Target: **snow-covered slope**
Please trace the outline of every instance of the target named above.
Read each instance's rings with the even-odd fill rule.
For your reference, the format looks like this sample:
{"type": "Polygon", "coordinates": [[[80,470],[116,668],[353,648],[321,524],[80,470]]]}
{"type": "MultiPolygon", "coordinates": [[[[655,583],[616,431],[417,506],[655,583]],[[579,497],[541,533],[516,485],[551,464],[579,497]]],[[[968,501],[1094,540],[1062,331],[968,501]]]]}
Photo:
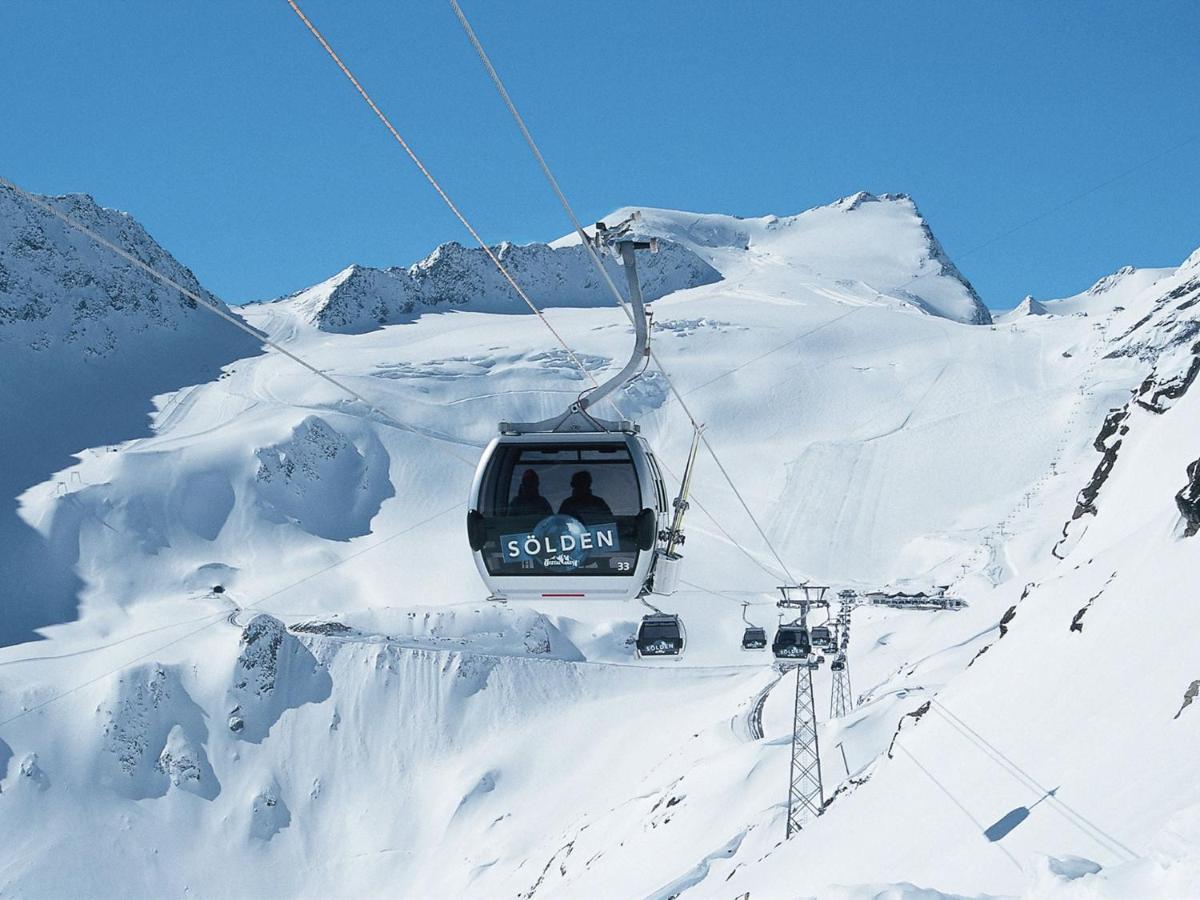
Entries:
{"type": "MultiPolygon", "coordinates": [[[[748,219],[716,214],[699,214],[657,209],[622,208],[604,219],[610,225],[637,211],[643,217],[639,231],[678,242],[712,263],[727,279],[757,276],[765,269],[786,268],[792,282],[831,282],[885,301],[901,300],[929,313],[963,323],[986,324],[992,322],[987,309],[967,279],[956,269],[911,198],[903,194],[874,195],[861,192],[790,217],[769,216],[748,219]]],[[[578,236],[568,235],[552,246],[569,246],[578,243],[578,236]]]]}
{"type": "MultiPolygon", "coordinates": [[[[16,517],[15,497],[69,464],[72,454],[146,434],[155,396],[215,378],[224,363],[259,352],[259,343],[103,248],[10,189],[0,186],[0,420],[6,423],[0,479],[0,567],[8,591],[0,634],[0,645],[32,638],[34,628],[73,618],[80,584],[73,570],[79,547],[50,530],[42,540],[16,517]]],[[[220,304],[128,214],[102,208],[84,194],[43,199],[185,287],[220,304]]]]}
{"type": "MultiPolygon", "coordinates": [[[[741,652],[742,600],[752,621],[774,625],[773,590],[784,576],[710,458],[701,461],[687,527],[685,590],[660,604],[685,616],[690,644],[680,663],[634,661],[628,642],[643,606],[549,601],[535,609],[488,605],[466,547],[461,519],[474,461],[500,419],[540,418],[567,406],[585,382],[533,317],[465,308],[351,334],[331,333],[301,298],[246,308],[246,318],[410,426],[400,430],[273,353],[237,361],[218,378],[162,397],[149,436],[135,428],[114,452],[93,452],[20,495],[22,522],[75,554],[80,617],[42,630],[51,640],[0,650],[0,887],[20,895],[695,897],[875,896],[903,882],[964,894],[1191,896],[1200,882],[1194,848],[1200,796],[1180,767],[1200,733],[1189,640],[1200,619],[1187,599],[1200,588],[1200,537],[1186,537],[1200,447],[1200,392],[1188,382],[1200,313],[1197,254],[1178,269],[1128,272],[1108,289],[1044,304],[1055,314],[974,326],[969,287],[936,248],[908,199],[856,197],[782,221],[646,210],[640,227],[704,259],[723,279],[669,292],[655,303],[655,349],[794,575],[860,588],[953,584],[970,604],[958,612],[856,609],[849,663],[858,709],[829,722],[829,672],[815,675],[828,812],[782,844],[792,697],[763,654],[741,652]]],[[[546,314],[596,375],[621,365],[632,341],[627,321],[612,305],[553,306],[546,314]]],[[[691,435],[660,374],[645,375],[618,398],[676,472],[691,435]]]]}

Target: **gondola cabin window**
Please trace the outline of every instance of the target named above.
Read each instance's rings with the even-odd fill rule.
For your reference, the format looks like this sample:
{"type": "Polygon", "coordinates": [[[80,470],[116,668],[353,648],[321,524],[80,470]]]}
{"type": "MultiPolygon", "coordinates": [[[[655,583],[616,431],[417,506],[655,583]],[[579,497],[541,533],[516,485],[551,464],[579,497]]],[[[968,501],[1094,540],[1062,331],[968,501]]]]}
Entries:
{"type": "Polygon", "coordinates": [[[481,512],[484,518],[485,540],[482,552],[488,572],[494,575],[627,576],[634,571],[638,561],[637,518],[642,508],[641,490],[635,465],[624,442],[541,446],[534,444],[500,446],[483,489],[481,512]]]}

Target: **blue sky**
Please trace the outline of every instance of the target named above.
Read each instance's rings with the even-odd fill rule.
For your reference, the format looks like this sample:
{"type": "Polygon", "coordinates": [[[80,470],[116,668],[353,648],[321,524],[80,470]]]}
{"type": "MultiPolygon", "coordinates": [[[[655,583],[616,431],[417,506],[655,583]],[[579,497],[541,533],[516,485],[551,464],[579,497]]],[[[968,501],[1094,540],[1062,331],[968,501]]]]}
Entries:
{"type": "MultiPolygon", "coordinates": [[[[598,4],[469,0],[463,4],[582,219],[592,220],[621,205],[648,205],[749,215],[794,213],[862,189],[911,193],[948,251],[992,307],[1012,306],[1028,291],[1041,298],[1075,293],[1120,265],[1175,265],[1200,243],[1196,198],[1200,169],[1200,3],[715,3],[598,4]]],[[[0,17],[0,172],[29,189],[46,193],[81,191],[132,213],[212,290],[231,302],[276,296],[315,283],[350,263],[408,265],[443,240],[470,241],[282,0],[95,3],[9,0],[0,17]]],[[[306,2],[301,3],[488,240],[545,241],[569,228],[445,2],[306,2]]]]}

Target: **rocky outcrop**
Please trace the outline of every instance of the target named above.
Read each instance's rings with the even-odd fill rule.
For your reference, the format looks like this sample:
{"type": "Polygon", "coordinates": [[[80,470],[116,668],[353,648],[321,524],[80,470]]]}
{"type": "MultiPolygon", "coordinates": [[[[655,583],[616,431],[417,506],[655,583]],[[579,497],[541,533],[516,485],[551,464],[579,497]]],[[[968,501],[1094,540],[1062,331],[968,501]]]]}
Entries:
{"type": "Polygon", "coordinates": [[[1189,707],[1200,693],[1200,679],[1191,682],[1185,692],[1181,706],[1173,718],[1178,719],[1185,709],[1189,707]]]}
{"type": "Polygon", "coordinates": [[[208,736],[204,713],[185,689],[178,668],[151,664],[132,669],[122,675],[110,700],[100,708],[106,756],[101,760],[101,777],[118,793],[134,800],[162,796],[173,786],[209,799],[216,797],[220,787],[203,748],[208,736]]]}
{"type": "Polygon", "coordinates": [[[1190,537],[1196,535],[1200,530],[1200,458],[1188,465],[1187,470],[1188,483],[1175,495],[1176,503],[1185,522],[1184,535],[1190,537]]]}
{"type": "Polygon", "coordinates": [[[1135,401],[1139,406],[1153,413],[1160,414],[1170,408],[1171,403],[1186,394],[1200,373],[1200,341],[1192,350],[1196,354],[1185,371],[1159,382],[1152,376],[1144,382],[1135,401]],[[1148,395],[1149,399],[1143,399],[1148,395]]]}
{"type": "MultiPolygon", "coordinates": [[[[0,186],[0,341],[43,354],[60,345],[85,358],[109,356],[145,332],[186,330],[190,322],[211,317],[190,297],[156,279],[8,187],[0,186]]],[[[85,193],[36,198],[110,241],[171,280],[228,313],[228,307],[201,286],[191,271],[168,254],[130,214],[101,207],[85,193]]],[[[243,355],[257,351],[257,342],[225,325],[243,355]]]]}
{"type": "Polygon", "coordinates": [[[265,739],[275,723],[285,711],[310,703],[318,703],[331,696],[332,682],[328,673],[305,644],[287,630],[281,621],[265,613],[259,613],[244,627],[240,643],[241,649],[235,666],[228,696],[230,704],[227,723],[230,731],[247,741],[258,743],[265,739]]]}
{"type": "Polygon", "coordinates": [[[263,505],[284,520],[291,520],[309,533],[331,540],[345,540],[369,533],[371,522],[385,500],[396,493],[389,477],[389,456],[374,434],[366,431],[361,439],[362,449],[321,417],[309,416],[298,425],[286,441],[257,450],[256,490],[263,505]]]}
{"type": "MultiPolygon", "coordinates": [[[[406,268],[376,269],[354,265],[319,285],[282,300],[296,307],[306,319],[326,331],[358,334],[386,325],[411,321],[425,313],[456,309],[492,312],[528,313],[529,309],[482,248],[467,248],[454,241],[438,246],[428,257],[406,268]]],[[[538,243],[526,245],[503,243],[492,250],[537,307],[587,307],[615,304],[605,281],[597,275],[583,246],[554,247],[538,243]]],[[[681,244],[661,240],[659,252],[639,258],[639,272],[643,294],[648,302],[678,290],[718,282],[722,277],[712,266],[681,244]]],[[[626,279],[617,260],[603,257],[609,276],[623,291],[626,279]]]]}

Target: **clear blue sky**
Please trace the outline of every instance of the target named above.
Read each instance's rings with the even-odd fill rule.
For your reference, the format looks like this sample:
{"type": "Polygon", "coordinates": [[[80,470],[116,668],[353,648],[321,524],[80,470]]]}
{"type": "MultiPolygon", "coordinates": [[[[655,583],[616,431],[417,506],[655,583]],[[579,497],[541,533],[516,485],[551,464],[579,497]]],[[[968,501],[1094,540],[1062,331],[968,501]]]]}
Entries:
{"type": "MultiPolygon", "coordinates": [[[[951,255],[994,308],[1014,305],[1027,291],[1044,298],[1074,293],[1120,265],[1174,265],[1200,243],[1200,3],[726,3],[505,3],[468,0],[463,5],[584,221],[627,203],[749,215],[794,213],[861,189],[911,193],[951,255]],[[994,238],[1137,166],[1134,172],[1004,237],[994,238]]],[[[8,0],[0,12],[0,172],[43,194],[86,191],[103,203],[130,211],[211,289],[232,302],[280,295],[323,279],[349,263],[408,265],[443,240],[469,240],[282,0],[96,3],[8,0]]],[[[545,241],[569,230],[445,2],[304,2],[305,8],[488,240],[545,241]]]]}

